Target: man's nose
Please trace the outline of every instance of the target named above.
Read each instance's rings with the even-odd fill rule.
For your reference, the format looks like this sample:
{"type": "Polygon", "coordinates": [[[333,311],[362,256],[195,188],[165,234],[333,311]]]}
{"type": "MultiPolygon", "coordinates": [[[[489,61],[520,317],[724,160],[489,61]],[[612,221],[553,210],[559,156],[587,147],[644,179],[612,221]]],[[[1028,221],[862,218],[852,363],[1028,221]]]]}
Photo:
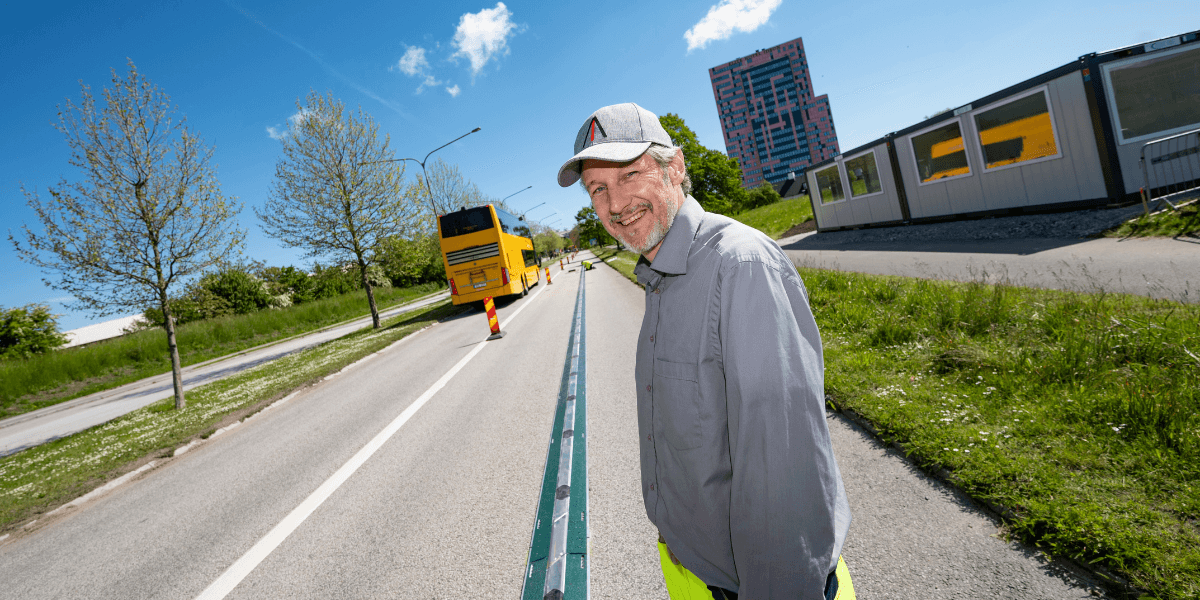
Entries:
{"type": "Polygon", "coordinates": [[[610,195],[609,210],[611,214],[615,216],[620,215],[632,204],[633,194],[623,186],[617,186],[617,189],[610,189],[610,195]]]}

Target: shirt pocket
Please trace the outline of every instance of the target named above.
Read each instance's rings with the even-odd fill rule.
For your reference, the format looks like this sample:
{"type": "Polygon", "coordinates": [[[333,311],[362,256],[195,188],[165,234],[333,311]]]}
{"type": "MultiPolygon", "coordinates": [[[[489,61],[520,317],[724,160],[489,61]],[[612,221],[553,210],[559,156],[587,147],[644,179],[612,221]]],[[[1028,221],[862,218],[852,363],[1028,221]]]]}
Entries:
{"type": "Polygon", "coordinates": [[[658,419],[661,425],[661,431],[669,445],[678,450],[685,450],[698,447],[701,443],[701,425],[699,409],[698,369],[696,364],[672,362],[659,359],[654,362],[654,402],[658,419]]]}

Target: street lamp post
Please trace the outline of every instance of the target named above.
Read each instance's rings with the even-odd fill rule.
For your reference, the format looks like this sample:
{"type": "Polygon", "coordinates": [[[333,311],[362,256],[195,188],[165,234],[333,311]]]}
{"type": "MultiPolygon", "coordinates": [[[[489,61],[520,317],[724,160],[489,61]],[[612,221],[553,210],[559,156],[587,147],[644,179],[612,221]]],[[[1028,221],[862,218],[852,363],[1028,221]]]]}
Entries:
{"type": "Polygon", "coordinates": [[[423,178],[429,199],[429,203],[434,214],[436,215],[437,209],[433,202],[433,197],[431,189],[428,182],[428,178],[426,168],[426,162],[431,155],[437,151],[448,146],[465,137],[481,130],[481,128],[477,127],[472,130],[429,152],[422,161],[414,158],[402,158],[371,162],[362,164],[373,164],[389,162],[411,161],[416,162],[421,166],[423,173],[423,178]]]}
{"type": "Polygon", "coordinates": [[[529,212],[545,204],[545,202],[544,202],[537,205],[530,209],[526,210],[522,212],[522,218],[525,218],[529,212]]]}
{"type": "Polygon", "coordinates": [[[531,185],[518,191],[511,194],[500,200],[501,203],[515,195],[532,188],[533,186],[531,185]]]}

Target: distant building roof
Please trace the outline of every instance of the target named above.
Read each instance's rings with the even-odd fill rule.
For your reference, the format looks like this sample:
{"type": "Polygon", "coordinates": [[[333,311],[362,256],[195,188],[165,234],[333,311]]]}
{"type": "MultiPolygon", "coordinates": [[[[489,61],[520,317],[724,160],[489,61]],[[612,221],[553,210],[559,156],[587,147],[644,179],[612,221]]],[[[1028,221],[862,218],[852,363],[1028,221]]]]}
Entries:
{"type": "Polygon", "coordinates": [[[141,314],[119,318],[79,328],[64,332],[69,341],[61,348],[71,347],[120,336],[124,334],[124,330],[131,326],[138,320],[142,318],[141,314]]]}

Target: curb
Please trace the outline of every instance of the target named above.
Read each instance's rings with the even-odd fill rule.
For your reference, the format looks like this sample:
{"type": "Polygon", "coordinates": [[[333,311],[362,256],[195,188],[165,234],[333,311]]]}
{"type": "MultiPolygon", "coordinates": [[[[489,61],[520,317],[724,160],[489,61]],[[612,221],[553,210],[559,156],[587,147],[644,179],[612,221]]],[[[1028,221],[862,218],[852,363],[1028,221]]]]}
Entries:
{"type": "MultiPolygon", "coordinates": [[[[886,447],[892,448],[902,453],[906,461],[936,480],[961,492],[992,518],[1003,523],[1018,518],[1016,512],[1005,506],[986,500],[977,498],[965,491],[960,479],[944,467],[930,468],[909,459],[910,454],[904,446],[897,442],[886,440],[867,419],[852,409],[838,408],[830,396],[826,396],[827,412],[831,412],[843,417],[857,425],[886,447]]],[[[1133,585],[1126,579],[1101,566],[1084,563],[1068,557],[1043,553],[1048,559],[1065,564],[1074,570],[1094,579],[1110,593],[1120,598],[1137,599],[1149,593],[1133,585]]]]}

